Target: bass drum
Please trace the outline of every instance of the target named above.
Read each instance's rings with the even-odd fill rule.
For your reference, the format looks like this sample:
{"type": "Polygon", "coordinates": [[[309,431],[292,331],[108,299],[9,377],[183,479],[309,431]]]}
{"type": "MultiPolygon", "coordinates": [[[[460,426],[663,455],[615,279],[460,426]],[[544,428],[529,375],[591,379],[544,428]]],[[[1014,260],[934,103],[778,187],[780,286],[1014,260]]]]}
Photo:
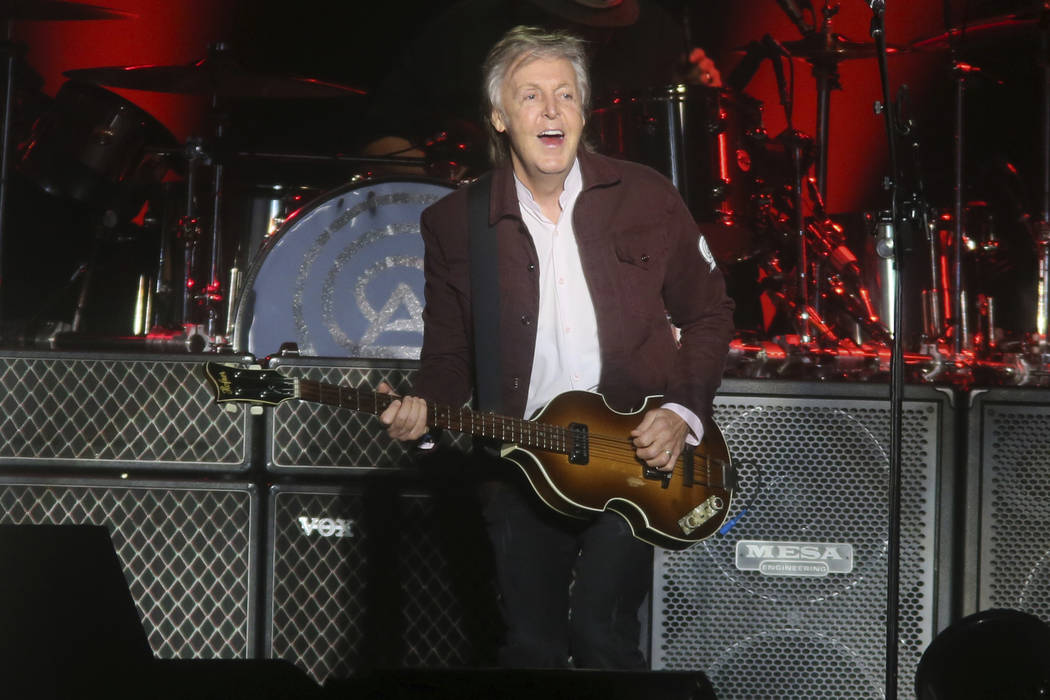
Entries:
{"type": "Polygon", "coordinates": [[[409,180],[379,180],[347,185],[324,195],[288,217],[274,235],[268,238],[250,265],[235,308],[234,350],[261,357],[277,352],[284,343],[296,343],[302,356],[418,359],[423,338],[423,245],[418,226],[423,210],[455,189],[449,184],[420,178],[409,180]]]}

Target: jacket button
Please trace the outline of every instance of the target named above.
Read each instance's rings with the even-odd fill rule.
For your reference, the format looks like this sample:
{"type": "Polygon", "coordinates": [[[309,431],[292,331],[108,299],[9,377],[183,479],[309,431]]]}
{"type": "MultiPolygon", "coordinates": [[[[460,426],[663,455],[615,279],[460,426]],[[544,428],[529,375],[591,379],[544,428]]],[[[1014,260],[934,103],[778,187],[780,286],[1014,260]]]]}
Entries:
{"type": "Polygon", "coordinates": [[[528,268],[527,268],[530,272],[535,270],[536,265],[533,263],[529,263],[528,268]]]}
{"type": "Polygon", "coordinates": [[[527,326],[531,325],[531,321],[530,317],[526,314],[521,315],[521,321],[522,325],[527,326]]]}
{"type": "Polygon", "coordinates": [[[519,390],[520,386],[520,381],[519,377],[514,377],[512,381],[512,389],[516,391],[519,390]]]}
{"type": "Polygon", "coordinates": [[[650,260],[650,256],[646,255],[648,254],[644,254],[640,257],[640,261],[643,263],[648,263],[650,260]]]}

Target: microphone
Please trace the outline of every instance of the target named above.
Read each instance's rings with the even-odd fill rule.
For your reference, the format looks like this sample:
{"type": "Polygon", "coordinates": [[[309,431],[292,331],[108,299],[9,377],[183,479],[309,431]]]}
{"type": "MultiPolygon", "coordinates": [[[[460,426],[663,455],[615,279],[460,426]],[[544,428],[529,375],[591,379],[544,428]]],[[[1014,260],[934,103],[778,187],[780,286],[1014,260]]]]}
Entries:
{"type": "Polygon", "coordinates": [[[798,29],[804,36],[811,34],[815,29],[807,23],[798,5],[792,0],[776,0],[777,4],[781,7],[798,29]]]}

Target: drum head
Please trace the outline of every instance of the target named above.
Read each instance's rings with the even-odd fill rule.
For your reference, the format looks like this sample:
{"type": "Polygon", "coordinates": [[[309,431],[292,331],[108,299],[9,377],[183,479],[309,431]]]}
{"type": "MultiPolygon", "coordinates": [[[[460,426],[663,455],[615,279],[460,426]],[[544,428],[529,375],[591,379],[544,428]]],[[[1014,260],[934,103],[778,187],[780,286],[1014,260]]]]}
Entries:
{"type": "Polygon", "coordinates": [[[345,186],[322,196],[292,216],[266,243],[250,265],[235,312],[236,325],[233,342],[235,350],[261,357],[277,352],[283,343],[297,343],[300,354],[310,356],[418,359],[422,343],[423,269],[423,243],[418,231],[421,211],[453,190],[449,184],[420,179],[370,182],[345,186]]]}

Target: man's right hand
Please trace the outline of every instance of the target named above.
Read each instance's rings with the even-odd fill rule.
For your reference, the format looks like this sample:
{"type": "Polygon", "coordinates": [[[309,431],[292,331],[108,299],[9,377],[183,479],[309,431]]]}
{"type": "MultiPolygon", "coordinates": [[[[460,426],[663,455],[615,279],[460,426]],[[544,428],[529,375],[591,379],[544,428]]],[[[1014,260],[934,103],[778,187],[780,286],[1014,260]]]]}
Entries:
{"type": "MultiPolygon", "coordinates": [[[[407,396],[398,397],[379,416],[381,422],[387,426],[387,432],[392,438],[404,441],[410,441],[418,439],[427,432],[427,406],[425,400],[417,397],[407,396]]],[[[377,392],[393,396],[397,396],[390,385],[382,381],[377,388],[377,392]]]]}

